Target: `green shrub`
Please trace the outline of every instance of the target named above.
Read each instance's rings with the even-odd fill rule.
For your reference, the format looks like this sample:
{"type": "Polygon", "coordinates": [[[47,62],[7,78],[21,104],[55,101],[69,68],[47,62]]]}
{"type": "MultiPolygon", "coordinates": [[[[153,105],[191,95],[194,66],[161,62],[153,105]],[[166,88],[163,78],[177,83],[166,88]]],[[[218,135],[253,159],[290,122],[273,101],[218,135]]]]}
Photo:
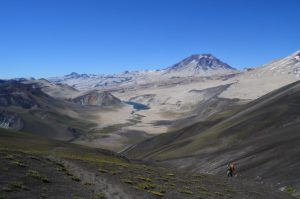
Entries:
{"type": "Polygon", "coordinates": [[[294,188],[290,186],[285,186],[287,187],[284,187],[283,191],[291,195],[295,193],[296,191],[294,188]]]}

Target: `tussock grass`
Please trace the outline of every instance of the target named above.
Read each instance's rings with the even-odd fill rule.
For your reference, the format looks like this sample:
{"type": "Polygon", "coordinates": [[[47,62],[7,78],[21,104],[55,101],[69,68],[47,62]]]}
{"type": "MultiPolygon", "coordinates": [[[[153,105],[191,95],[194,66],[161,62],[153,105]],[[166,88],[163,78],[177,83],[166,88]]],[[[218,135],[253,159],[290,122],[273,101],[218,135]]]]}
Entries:
{"type": "Polygon", "coordinates": [[[218,192],[213,193],[218,196],[224,197],[226,195],[224,193],[218,192]]]}
{"type": "Polygon", "coordinates": [[[80,182],[82,180],[78,177],[74,176],[72,176],[72,180],[78,182],[80,182]]]}
{"type": "Polygon", "coordinates": [[[126,179],[121,180],[125,183],[132,185],[135,183],[131,180],[127,179],[126,179]]]}
{"type": "Polygon", "coordinates": [[[188,194],[189,195],[193,195],[193,193],[190,189],[186,188],[183,188],[178,191],[181,193],[188,194]]]}
{"type": "Polygon", "coordinates": [[[4,158],[8,160],[15,160],[14,156],[10,154],[7,154],[4,158]]]}
{"type": "Polygon", "coordinates": [[[167,182],[169,181],[169,178],[163,176],[158,178],[157,179],[157,180],[167,182]]]}
{"type": "Polygon", "coordinates": [[[176,185],[175,183],[165,183],[166,186],[170,188],[174,188],[173,189],[177,186],[176,185]]]}
{"type": "Polygon", "coordinates": [[[83,185],[88,186],[92,186],[94,184],[91,182],[84,182],[83,185]]]}
{"type": "Polygon", "coordinates": [[[99,168],[98,171],[102,173],[109,173],[109,171],[105,169],[101,168],[99,168]]]}
{"type": "Polygon", "coordinates": [[[21,162],[17,161],[12,161],[9,163],[16,165],[20,167],[23,167],[24,168],[29,166],[21,162]]]}
{"type": "Polygon", "coordinates": [[[230,188],[226,189],[226,192],[229,193],[235,193],[237,191],[233,190],[235,189],[230,188]]]}
{"type": "Polygon", "coordinates": [[[85,199],[85,198],[78,196],[73,196],[72,199],[85,199]]]}
{"type": "Polygon", "coordinates": [[[207,191],[209,190],[204,187],[200,186],[198,187],[197,187],[200,192],[209,192],[207,191]]]}
{"type": "Polygon", "coordinates": [[[50,183],[50,180],[46,177],[41,175],[38,171],[32,170],[28,170],[26,175],[36,179],[40,180],[44,183],[50,183]]]}
{"type": "Polygon", "coordinates": [[[104,193],[100,192],[101,193],[98,193],[92,196],[91,199],[107,199],[107,198],[104,193]]]}
{"type": "Polygon", "coordinates": [[[22,189],[24,185],[23,182],[19,181],[15,181],[17,182],[11,182],[10,185],[11,187],[19,189],[22,189]]]}
{"type": "Polygon", "coordinates": [[[156,191],[149,191],[149,193],[155,196],[162,197],[164,196],[164,194],[160,192],[156,191]]]}
{"type": "Polygon", "coordinates": [[[288,194],[291,195],[293,195],[296,191],[293,187],[289,186],[285,186],[287,187],[284,187],[283,191],[288,194]]]}
{"type": "Polygon", "coordinates": [[[6,199],[7,197],[6,193],[2,192],[0,192],[0,199],[6,199]]]}
{"type": "Polygon", "coordinates": [[[110,171],[109,173],[112,175],[117,175],[121,174],[121,171],[116,171],[118,170],[114,171],[110,171]]]}
{"type": "Polygon", "coordinates": [[[41,162],[41,159],[35,156],[29,156],[30,159],[35,160],[41,162]]]}
{"type": "Polygon", "coordinates": [[[137,179],[140,180],[147,182],[152,182],[152,179],[141,176],[134,177],[137,179]]]}
{"type": "Polygon", "coordinates": [[[142,190],[148,190],[156,188],[156,185],[151,183],[139,183],[135,186],[139,189],[142,190]]]}

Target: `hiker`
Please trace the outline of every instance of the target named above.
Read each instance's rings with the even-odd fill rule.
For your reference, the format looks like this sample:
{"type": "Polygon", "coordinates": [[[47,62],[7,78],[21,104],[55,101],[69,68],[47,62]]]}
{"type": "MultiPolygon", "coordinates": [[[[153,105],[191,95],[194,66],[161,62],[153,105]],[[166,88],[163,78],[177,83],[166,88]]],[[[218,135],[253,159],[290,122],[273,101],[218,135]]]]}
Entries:
{"type": "Polygon", "coordinates": [[[227,176],[229,177],[233,177],[233,174],[236,168],[235,169],[235,164],[233,163],[229,163],[227,166],[227,176]]]}

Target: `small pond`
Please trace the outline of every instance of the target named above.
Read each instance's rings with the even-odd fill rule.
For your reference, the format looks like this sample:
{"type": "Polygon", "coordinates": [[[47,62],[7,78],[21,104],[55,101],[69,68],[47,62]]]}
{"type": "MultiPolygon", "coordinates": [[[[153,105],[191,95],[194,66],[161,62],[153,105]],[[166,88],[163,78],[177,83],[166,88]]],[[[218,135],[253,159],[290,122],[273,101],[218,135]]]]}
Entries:
{"type": "Polygon", "coordinates": [[[145,110],[150,109],[150,107],[146,105],[140,103],[129,101],[128,101],[124,103],[131,105],[132,105],[134,109],[138,111],[141,110],[145,110]]]}

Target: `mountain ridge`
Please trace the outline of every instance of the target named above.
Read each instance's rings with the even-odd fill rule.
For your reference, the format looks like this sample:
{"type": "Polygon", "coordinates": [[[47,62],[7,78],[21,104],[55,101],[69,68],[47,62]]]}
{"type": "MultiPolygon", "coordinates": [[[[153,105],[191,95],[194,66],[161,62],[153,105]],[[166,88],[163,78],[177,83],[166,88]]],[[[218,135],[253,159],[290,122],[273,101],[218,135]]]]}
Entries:
{"type": "Polygon", "coordinates": [[[197,63],[197,67],[200,68],[202,63],[203,67],[207,66],[205,65],[212,66],[214,62],[215,63],[219,64],[214,68],[218,68],[218,66],[219,66],[226,69],[237,70],[226,63],[217,58],[212,54],[208,53],[201,53],[197,54],[193,54],[185,58],[173,65],[168,67],[164,67],[160,69],[153,70],[145,69],[146,70],[129,71],[127,70],[122,72],[110,74],[97,74],[91,73],[93,74],[79,73],[74,71],[66,75],[64,75],[64,77],[69,78],[86,78],[98,76],[104,76],[111,77],[115,75],[126,75],[131,74],[146,73],[150,72],[150,73],[162,71],[176,68],[180,67],[188,61],[190,62],[193,61],[197,61],[199,62],[205,60],[210,60],[211,62],[208,61],[207,63],[203,62],[199,63],[197,63]]]}
{"type": "Polygon", "coordinates": [[[136,84],[142,82],[149,82],[165,80],[176,77],[206,77],[214,75],[218,76],[231,74],[232,73],[236,73],[237,70],[215,57],[211,54],[195,54],[190,56],[171,66],[165,68],[154,70],[129,71],[125,71],[121,73],[113,74],[80,74],[75,72],[65,75],[61,77],[51,77],[47,79],[54,83],[64,83],[74,87],[79,90],[96,89],[116,87],[122,85],[131,85],[136,84]]]}

